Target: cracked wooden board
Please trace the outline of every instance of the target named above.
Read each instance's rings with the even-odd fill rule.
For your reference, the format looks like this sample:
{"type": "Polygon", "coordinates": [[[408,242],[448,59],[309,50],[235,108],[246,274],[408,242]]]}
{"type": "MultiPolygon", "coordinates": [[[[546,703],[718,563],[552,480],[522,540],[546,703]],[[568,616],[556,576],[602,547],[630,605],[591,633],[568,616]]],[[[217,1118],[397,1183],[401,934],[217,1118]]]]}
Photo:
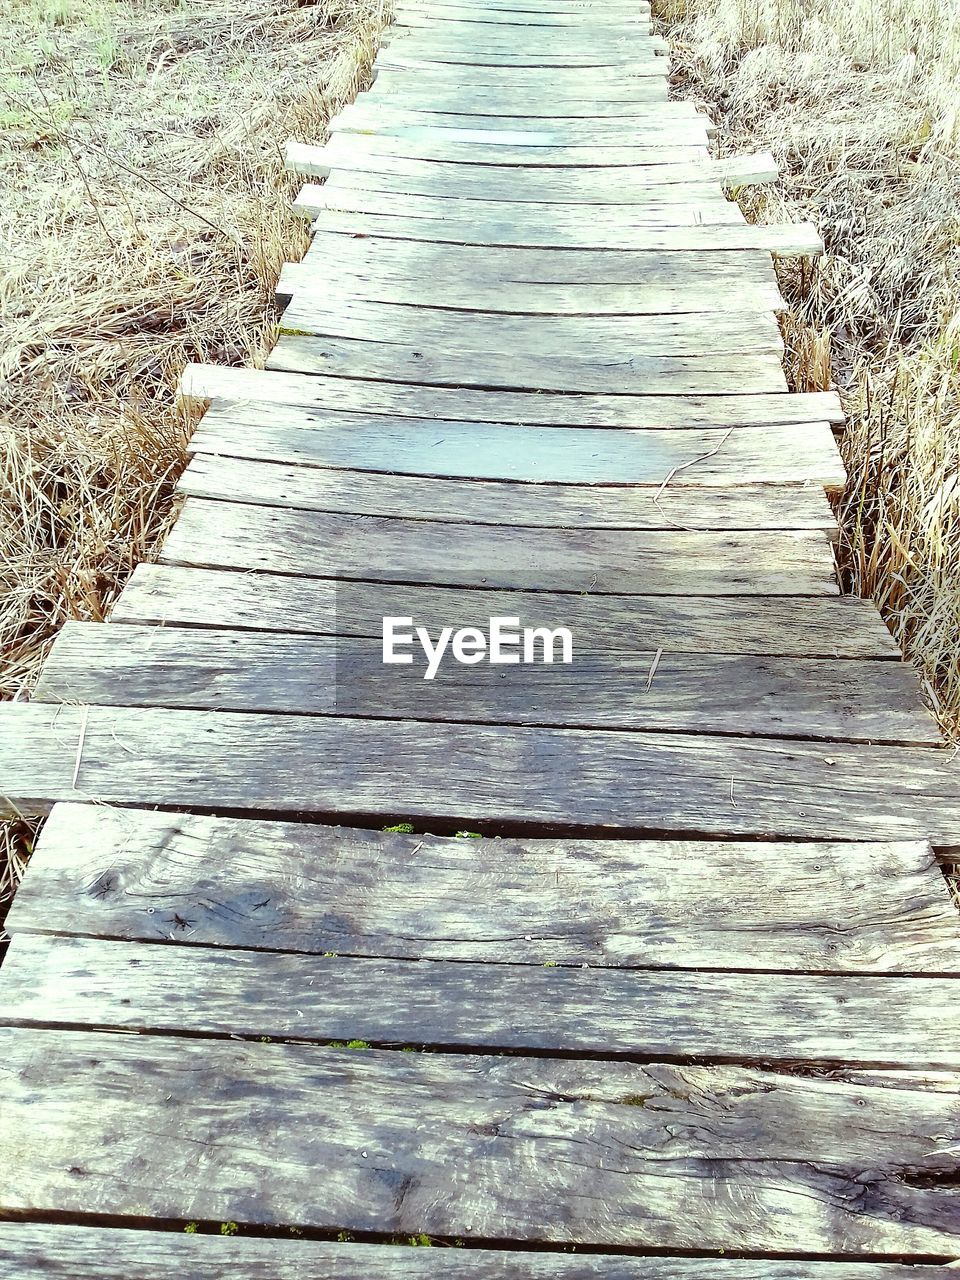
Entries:
{"type": "Polygon", "coordinates": [[[313,146],[289,141],[285,150],[286,169],[306,175],[325,177],[331,168],[328,156],[343,153],[343,141],[349,139],[351,148],[359,155],[378,155],[469,164],[517,165],[528,167],[635,167],[684,164],[707,159],[706,145],[667,143],[624,146],[538,146],[527,143],[516,145],[491,139],[477,142],[457,138],[454,130],[437,130],[418,137],[398,137],[387,134],[337,134],[337,145],[313,146]]]}
{"type": "MultiPolygon", "coordinates": [[[[88,1227],[4,1223],[0,1225],[0,1264],[5,1280],[32,1280],[49,1275],[77,1280],[156,1280],[157,1275],[172,1269],[178,1280],[368,1280],[373,1275],[389,1280],[429,1280],[450,1275],[448,1255],[444,1249],[405,1249],[386,1244],[331,1243],[286,1239],[229,1238],[217,1232],[211,1235],[111,1228],[108,1233],[88,1227]]],[[[703,1261],[696,1259],[579,1255],[575,1258],[552,1252],[514,1252],[487,1248],[457,1252],[456,1273],[468,1280],[703,1280],[703,1261]]],[[[763,1261],[737,1262],[711,1259],[710,1271],[715,1280],[955,1280],[955,1272],[944,1267],[891,1264],[763,1261]]]]}
{"type": "MultiPolygon", "coordinates": [[[[280,336],[266,362],[268,370],[462,389],[576,393],[591,392],[604,393],[612,384],[625,394],[749,394],[786,393],[787,386],[780,356],[776,352],[732,353],[719,351],[702,355],[616,357],[606,362],[575,358],[541,356],[525,359],[494,351],[481,351],[469,358],[392,343],[327,335],[315,337],[292,332],[292,326],[280,336]]],[[[353,281],[345,282],[345,293],[352,291],[353,281]]],[[[489,291],[492,298],[499,290],[495,284],[489,291]]],[[[389,291],[395,298],[402,289],[389,291]]]]}
{"type": "Polygon", "coordinates": [[[386,833],[367,830],[64,804],[56,806],[43,829],[6,924],[9,933],[69,934],[149,943],[175,937],[184,944],[391,957],[675,968],[944,974],[960,972],[960,924],[930,847],[922,842],[780,844],[696,841],[485,840],[386,833]],[[190,921],[189,930],[177,929],[176,918],[190,921]]]}
{"type": "Polygon", "coordinates": [[[579,220],[558,222],[538,216],[501,219],[494,214],[473,218],[370,213],[322,209],[317,213],[315,225],[318,231],[443,243],[520,247],[597,248],[659,252],[737,253],[759,249],[780,256],[820,256],[824,247],[814,224],[708,224],[666,227],[637,225],[616,227],[579,220]]]}
{"type": "Polygon", "coordinates": [[[591,427],[622,427],[635,429],[718,428],[844,421],[843,412],[837,392],[738,394],[734,393],[638,395],[605,393],[551,394],[392,384],[354,378],[349,379],[210,365],[192,364],[185,367],[179,394],[188,399],[252,400],[265,405],[294,404],[307,408],[321,407],[341,412],[359,412],[461,421],[591,427]]]}
{"type": "Polygon", "coordinates": [[[416,822],[515,834],[534,825],[566,830],[835,840],[926,839],[938,847],[960,846],[960,781],[946,750],[720,737],[483,726],[461,727],[437,724],[260,714],[59,706],[36,703],[0,705],[0,764],[6,811],[43,812],[58,800],[327,817],[336,813],[336,821],[395,822],[398,815],[416,822]]]}
{"type": "MultiPolygon", "coordinates": [[[[175,945],[156,946],[73,937],[20,934],[10,944],[0,988],[0,1026],[86,1028],[328,1042],[361,1040],[365,1043],[528,1053],[563,1052],[610,1058],[754,1061],[939,1071],[956,1069],[960,1061],[955,981],[942,977],[709,972],[345,957],[175,945]]],[[[819,1154],[824,1165],[842,1165],[844,1138],[873,1170],[921,1164],[953,1174],[950,1123],[958,1123],[957,1077],[951,1077],[953,1105],[934,1089],[927,1101],[929,1122],[948,1126],[934,1150],[916,1115],[894,1151],[878,1149],[876,1136],[859,1116],[851,1134],[835,1134],[836,1146],[819,1154]]],[[[723,1158],[725,1142],[710,1132],[687,1140],[719,1146],[686,1152],[693,1159],[723,1158]]],[[[191,926],[174,924],[168,939],[175,943],[191,926]]],[[[796,1137],[770,1134],[771,1144],[796,1137]]],[[[527,1219],[536,1230],[537,1214],[527,1209],[527,1219]]],[[[960,1205],[951,1197],[960,1229],[960,1205]]],[[[669,1153],[681,1156],[683,1139],[669,1153]]]]}
{"type": "MultiPolygon", "coordinates": [[[[828,423],[729,431],[630,431],[596,428],[540,428],[359,417],[353,420],[289,410],[281,423],[265,422],[262,410],[246,411],[238,407],[209,410],[191,441],[191,451],[331,468],[425,476],[523,482],[647,486],[659,492],[662,486],[708,488],[808,482],[828,488],[843,488],[846,474],[828,423]]],[[[529,506],[538,503],[536,488],[524,494],[529,506]]],[[[638,506],[652,496],[635,495],[638,506]]]]}
{"type": "Polygon", "coordinates": [[[263,630],[308,635],[380,636],[384,610],[395,616],[412,607],[424,626],[465,625],[473,607],[487,611],[486,616],[511,616],[519,612],[535,625],[564,613],[570,626],[581,628],[610,650],[632,650],[643,644],[678,652],[749,653],[799,657],[866,658],[901,661],[899,650],[871,602],[848,597],[723,598],[566,595],[539,592],[474,590],[466,602],[460,589],[353,582],[349,584],[279,575],[164,565],[138,565],[112,611],[111,621],[145,624],[263,630]]]}
{"type": "MultiPolygon", "coordinates": [[[[390,342],[419,348],[461,353],[465,360],[486,350],[529,357],[560,357],[598,361],[625,360],[637,355],[708,355],[719,346],[734,353],[773,352],[782,356],[783,340],[775,316],[765,312],[733,311],[680,312],[636,315],[517,314],[501,309],[510,306],[508,299],[498,303],[492,290],[492,310],[462,310],[370,300],[362,295],[379,291],[375,278],[338,291],[324,277],[320,257],[296,264],[285,264],[277,288],[278,295],[293,298],[281,323],[293,331],[390,342]]],[[[646,306],[642,286],[635,291],[637,311],[646,306]]],[[[535,285],[530,308],[536,307],[539,290],[535,285]]],[[[603,306],[604,293],[600,290],[595,310],[603,306]]]]}
{"type": "Polygon", "coordinates": [[[799,531],[757,532],[624,531],[535,529],[357,517],[188,499],[161,552],[162,561],[211,568],[233,568],[318,577],[392,581],[452,586],[495,587],[629,595],[812,596],[837,594],[831,543],[820,533],[799,531]]]}
{"type": "MultiPolygon", "coordinates": [[[[557,662],[503,667],[447,665],[432,681],[424,680],[425,660],[418,647],[409,667],[384,666],[381,638],[281,636],[228,630],[159,628],[68,622],[59,633],[41,674],[34,697],[48,702],[393,718],[408,720],[726,734],[937,746],[940,740],[935,721],[923,704],[916,674],[901,663],[666,652],[647,648],[608,650],[588,620],[584,630],[572,632],[572,667],[557,662]]],[[[487,630],[491,622],[480,606],[463,605],[471,626],[487,630]]],[[[545,623],[551,631],[567,622],[561,608],[545,623]]],[[[411,601],[402,614],[412,635],[414,620],[411,601]]],[[[514,629],[531,625],[529,618],[513,615],[514,629]]]]}
{"type": "Polygon", "coordinates": [[[721,1249],[733,1238],[757,1253],[795,1251],[841,1255],[953,1256],[960,1227],[953,1188],[937,1186],[939,1137],[955,1125],[947,1101],[956,1077],[854,1072],[840,1081],[808,1079],[746,1069],[543,1062],[335,1050],[298,1046],[39,1032],[2,1033],[3,1166],[17,1170],[3,1194],[4,1209],[220,1221],[337,1230],[640,1247],[721,1249]],[[863,1129],[864,1106],[883,1137],[863,1129]],[[898,1151],[911,1169],[898,1172],[898,1151]]]}
{"type": "Polygon", "coordinates": [[[618,485],[561,485],[540,483],[532,490],[507,482],[398,475],[392,471],[387,484],[380,473],[267,461],[258,457],[232,457],[230,452],[257,452],[252,441],[233,447],[221,442],[214,453],[203,452],[206,434],[193,438],[194,456],[177,484],[181,492],[220,500],[321,511],[482,524],[507,523],[523,527],[721,530],[819,529],[834,537],[838,529],[829,501],[817,485],[744,486],[730,489],[678,487],[662,491],[618,485]]]}

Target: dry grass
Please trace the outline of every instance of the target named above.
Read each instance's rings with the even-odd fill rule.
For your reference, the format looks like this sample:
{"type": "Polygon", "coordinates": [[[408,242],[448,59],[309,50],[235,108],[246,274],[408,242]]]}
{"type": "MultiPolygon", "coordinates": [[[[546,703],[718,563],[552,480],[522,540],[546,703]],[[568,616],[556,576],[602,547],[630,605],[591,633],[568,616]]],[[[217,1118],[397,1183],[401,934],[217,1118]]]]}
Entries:
{"type": "MultiPolygon", "coordinates": [[[[353,94],[368,70],[382,18],[382,0],[20,0],[0,10],[0,164],[4,199],[0,203],[0,351],[3,467],[0,499],[0,693],[9,698],[27,693],[50,642],[65,618],[102,619],[135,563],[150,556],[169,520],[189,424],[173,405],[180,368],[189,360],[257,364],[273,344],[272,290],[281,265],[305,249],[305,225],[288,212],[293,186],[282,171],[282,144],[288,136],[319,137],[329,114],[353,94]]],[[[24,827],[12,823],[0,831],[0,896],[16,883],[30,839],[24,827]]]]}
{"type": "Polygon", "coordinates": [[[875,598],[907,653],[918,664],[947,733],[960,733],[960,161],[960,2],[834,0],[659,0],[657,7],[686,91],[702,99],[722,126],[719,139],[725,153],[769,147],[783,164],[784,180],[775,188],[740,195],[748,215],[764,222],[807,217],[819,223],[828,253],[813,269],[787,266],[781,274],[792,312],[786,321],[790,377],[799,390],[839,385],[851,420],[842,444],[851,479],[842,513],[848,586],[875,598]]]}

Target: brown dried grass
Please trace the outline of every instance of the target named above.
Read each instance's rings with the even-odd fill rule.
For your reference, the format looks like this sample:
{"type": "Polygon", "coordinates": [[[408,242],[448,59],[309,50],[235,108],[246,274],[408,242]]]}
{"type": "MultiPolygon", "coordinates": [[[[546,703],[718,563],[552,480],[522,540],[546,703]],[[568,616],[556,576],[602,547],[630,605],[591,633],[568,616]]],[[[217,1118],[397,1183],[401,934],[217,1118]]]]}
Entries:
{"type": "MultiPolygon", "coordinates": [[[[0,695],[13,698],[27,694],[53,637],[65,619],[103,619],[135,563],[151,556],[168,523],[190,423],[173,402],[178,373],[189,360],[259,364],[275,340],[272,290],[283,261],[302,256],[306,225],[288,211],[294,185],[283,171],[282,146],[288,136],[321,137],[330,114],[353,95],[367,74],[384,17],[380,0],[15,0],[0,12],[0,165],[3,198],[0,202],[0,411],[3,425],[0,509],[0,695]]],[[[30,828],[14,822],[0,828],[0,899],[18,882],[30,843],[30,828]]]]}
{"type": "Polygon", "coordinates": [[[841,510],[845,577],[850,590],[874,597],[905,652],[917,664],[946,733],[960,736],[960,146],[960,0],[881,0],[656,0],[662,28],[672,42],[681,90],[702,100],[721,127],[718,140],[723,153],[769,148],[780,160],[784,178],[774,187],[738,194],[749,217],[763,222],[808,218],[819,224],[828,252],[815,265],[787,264],[780,271],[791,313],[785,318],[789,376],[798,390],[839,386],[850,419],[841,444],[851,480],[841,510]]]}

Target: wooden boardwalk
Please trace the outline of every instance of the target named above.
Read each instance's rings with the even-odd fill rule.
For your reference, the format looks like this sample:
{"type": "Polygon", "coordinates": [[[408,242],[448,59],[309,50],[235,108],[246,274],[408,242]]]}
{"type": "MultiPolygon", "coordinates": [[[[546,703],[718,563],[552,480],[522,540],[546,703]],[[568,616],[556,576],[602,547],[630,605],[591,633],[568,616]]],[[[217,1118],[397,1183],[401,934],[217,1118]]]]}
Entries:
{"type": "Polygon", "coordinates": [[[291,145],[289,161],[308,180],[296,204],[316,225],[311,251],[282,275],[283,329],[265,370],[191,368],[183,394],[208,402],[181,486],[186,501],[157,564],[138,567],[107,625],[67,624],[31,703],[0,708],[0,790],[13,811],[51,812],[8,923],[12,941],[0,978],[0,1276],[120,1280],[431,1280],[947,1280],[960,1240],[960,926],[935,854],[960,847],[960,774],[874,606],[838,595],[829,494],[843,487],[834,393],[787,393],[772,254],[816,254],[812,226],[749,226],[723,188],[776,177],[770,157],[711,160],[707,118],[667,95],[668,60],[642,2],[401,0],[373,89],[340,115],[325,146],[291,145]],[[383,618],[409,615],[432,634],[508,616],[576,636],[573,665],[446,665],[435,679],[381,662],[383,618]]]}

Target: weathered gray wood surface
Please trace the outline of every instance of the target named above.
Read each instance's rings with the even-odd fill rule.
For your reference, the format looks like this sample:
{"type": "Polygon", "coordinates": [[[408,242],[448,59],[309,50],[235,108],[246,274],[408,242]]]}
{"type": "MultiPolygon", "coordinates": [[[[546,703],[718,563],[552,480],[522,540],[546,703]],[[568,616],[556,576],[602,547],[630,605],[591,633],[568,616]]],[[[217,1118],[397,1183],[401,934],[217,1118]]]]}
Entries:
{"type": "MultiPolygon", "coordinates": [[[[381,638],[314,638],[213,630],[154,629],[68,622],[58,635],[36,689],[40,700],[116,705],[369,716],[468,724],[472,722],[821,738],[832,740],[938,745],[940,738],[935,722],[922,703],[917,678],[904,664],[644,651],[607,650],[590,631],[573,632],[572,665],[520,663],[496,669],[448,662],[432,681],[424,681],[425,659],[418,649],[410,667],[384,667],[381,638]]],[[[480,606],[469,623],[486,631],[490,625],[480,606]]],[[[517,616],[520,628],[531,624],[528,618],[517,616]]],[[[560,611],[553,624],[566,621],[560,611]]]]}
{"type": "Polygon", "coordinates": [[[442,625],[464,626],[477,608],[488,616],[521,614],[537,626],[564,616],[570,626],[583,630],[611,651],[649,645],[680,652],[748,653],[811,657],[900,659],[899,650],[872,603],[850,597],[713,597],[575,596],[536,592],[475,590],[467,600],[461,590],[361,582],[341,583],[276,575],[145,564],[137,567],[114,608],[111,618],[122,622],[281,631],[293,634],[381,635],[384,609],[394,616],[412,608],[421,623],[435,630],[442,625]]]}
{"type": "Polygon", "coordinates": [[[532,115],[486,117],[454,111],[446,113],[420,109],[415,103],[403,107],[375,95],[361,94],[356,101],[343,108],[329,122],[330,134],[365,132],[388,133],[413,127],[420,132],[453,129],[458,136],[491,141],[506,141],[508,133],[516,140],[524,138],[541,146],[633,146],[650,144],[705,145],[713,127],[709,118],[697,112],[689,102],[642,103],[632,107],[630,115],[594,118],[578,116],[532,115]]]}
{"type": "Polygon", "coordinates": [[[831,546],[822,534],[807,531],[751,532],[556,530],[365,518],[188,499],[161,552],[164,562],[305,575],[447,585],[646,595],[837,595],[831,546]]]}
{"type": "Polygon", "coordinates": [[[324,209],[317,214],[316,226],[322,231],[457,244],[483,244],[524,247],[595,248],[664,252],[765,250],[781,256],[804,254],[815,256],[822,252],[822,241],[812,224],[701,224],[684,227],[641,225],[615,227],[611,225],[529,217],[497,218],[495,214],[471,218],[367,213],[324,209]]]}
{"type": "MultiPolygon", "coordinates": [[[[497,87],[536,94],[543,88],[545,74],[562,95],[579,96],[584,92],[584,67],[553,65],[546,69],[529,65],[525,59],[502,64],[495,60],[462,62],[445,54],[434,58],[432,51],[413,48],[408,40],[391,41],[378,52],[373,65],[378,97],[382,100],[397,95],[415,100],[413,78],[423,74],[423,88],[447,91],[453,88],[468,89],[497,87]]],[[[651,80],[664,79],[669,75],[668,61],[651,49],[634,57],[620,68],[614,80],[603,92],[603,100],[631,104],[645,98],[646,83],[651,80]]],[[[444,22],[436,31],[442,37],[452,28],[444,22]]],[[[516,29],[508,26],[507,32],[511,33],[516,29]]],[[[484,30],[496,29],[485,25],[484,30]]]]}
{"type": "MultiPolygon", "coordinates": [[[[397,960],[132,943],[20,934],[10,944],[0,996],[0,1025],[86,1027],[327,1041],[588,1054],[594,1056],[826,1064],[940,1070],[960,1067],[960,1021],[954,980],[942,977],[710,972],[397,960]]],[[[952,1172],[957,1164],[950,1137],[941,1133],[940,1167],[952,1172]]],[[[877,1156],[875,1135],[857,1125],[861,1157],[877,1156]]],[[[934,1093],[927,1106],[942,1125],[951,1113],[934,1093]]],[[[893,1166],[917,1160],[902,1144],[886,1158],[893,1166]]],[[[913,1129],[918,1152],[926,1152],[929,1140],[913,1129]]],[[[175,924],[168,935],[174,942],[191,927],[175,924]]],[[[960,1201],[953,1200],[960,1226],[960,1201]]]]}
{"type": "Polygon", "coordinates": [[[816,529],[835,534],[837,523],[824,493],[815,485],[742,486],[729,488],[669,486],[664,490],[617,485],[565,485],[538,483],[535,488],[510,482],[463,480],[390,474],[388,481],[382,474],[266,461],[262,457],[236,458],[228,455],[256,451],[256,444],[229,445],[221,439],[205,453],[210,436],[203,430],[190,441],[196,454],[179,480],[180,491],[197,496],[264,505],[334,512],[488,524],[507,523],[523,527],[619,528],[626,529],[816,529]]]}
{"type": "Polygon", "coordinates": [[[364,1230],[639,1247],[721,1249],[733,1238],[749,1251],[952,1257],[960,1227],[955,1193],[935,1177],[956,1122],[946,1101],[956,1078],[870,1073],[834,1081],[735,1069],[520,1061],[335,1051],[293,1045],[243,1044],[38,1032],[1,1034],[0,1152],[7,1167],[11,1148],[25,1172],[3,1190],[3,1208],[296,1225],[324,1230],[364,1230]],[[908,1160],[905,1170],[891,1153],[900,1149],[908,1160]]]}
{"type": "Polygon", "coordinates": [[[844,420],[836,392],[732,394],[691,394],[635,395],[592,393],[569,395],[412,386],[249,369],[196,364],[185,367],[181,394],[202,399],[252,400],[267,406],[280,403],[322,407],[343,412],[360,412],[478,422],[661,429],[768,425],[828,421],[835,424],[844,420]]]}
{"type": "MultiPolygon", "coordinates": [[[[447,357],[444,352],[378,341],[327,336],[317,338],[295,334],[291,318],[266,362],[269,369],[346,378],[361,378],[415,384],[528,391],[601,392],[613,383],[628,393],[651,394],[680,390],[690,393],[777,393],[788,389],[779,356],[775,353],[731,353],[720,350],[711,355],[645,356],[603,361],[562,357],[515,358],[496,351],[478,353],[474,356],[447,357]]],[[[339,283],[345,294],[350,291],[342,277],[339,283]]],[[[467,305],[467,299],[460,297],[457,305],[467,305]]],[[[335,277],[330,284],[336,290],[338,282],[335,277]]]]}
{"type": "MultiPolygon", "coordinates": [[[[68,1277],[72,1280],[153,1280],[172,1271],[179,1280],[368,1280],[375,1275],[390,1280],[428,1280],[449,1276],[454,1265],[447,1250],[297,1240],[244,1238],[137,1230],[110,1229],[109,1233],[91,1228],[0,1223],[0,1265],[5,1280],[35,1280],[39,1276],[68,1277]]],[[[593,1255],[572,1256],[559,1253],[461,1249],[455,1256],[455,1274],[474,1280],[703,1280],[703,1260],[593,1255]]],[[[869,1263],[734,1261],[710,1259],[710,1274],[717,1280],[955,1280],[955,1272],[944,1267],[869,1263]]]]}
{"type": "Polygon", "coordinates": [[[459,139],[451,130],[421,131],[420,136],[400,137],[377,133],[358,134],[338,133],[331,142],[322,147],[293,143],[287,145],[285,153],[286,168],[305,175],[324,177],[329,172],[332,156],[342,153],[347,143],[357,154],[399,156],[415,159],[494,165],[513,164],[540,167],[575,167],[664,165],[707,160],[708,153],[705,145],[685,145],[670,141],[658,145],[652,142],[622,146],[548,146],[514,145],[491,138],[484,141],[459,139]]]}
{"type": "MultiPolygon", "coordinates": [[[[565,169],[554,172],[494,166],[450,165],[457,172],[447,172],[441,162],[418,165],[411,173],[338,167],[331,172],[321,208],[338,202],[341,192],[355,189],[394,194],[422,195],[445,199],[478,199],[488,202],[550,203],[630,207],[646,204],[657,207],[722,204],[724,200],[717,178],[679,180],[674,174],[665,181],[656,179],[650,169],[640,167],[633,176],[630,169],[615,168],[608,170],[565,169]]],[[[496,92],[497,100],[507,99],[506,93],[496,92]]],[[[433,95],[439,106],[445,101],[437,94],[433,95]]],[[[303,194],[297,201],[303,205],[303,194]]]]}
{"type": "Polygon", "coordinates": [[[319,816],[392,822],[399,818],[515,833],[520,824],[546,824],[559,829],[830,839],[923,838],[945,848],[960,845],[960,779],[946,750],[704,736],[485,726],[464,730],[441,724],[257,714],[58,706],[35,703],[0,706],[0,771],[5,779],[5,808],[40,812],[62,798],[145,807],[154,805],[319,816]]]}
{"type": "Polygon", "coordinates": [[[960,973],[960,922],[930,848],[924,842],[773,845],[761,842],[494,840],[426,836],[61,804],[47,821],[6,924],[9,933],[63,933],[94,937],[304,952],[522,963],[840,972],[960,973]]]}
{"type": "MultiPolygon", "coordinates": [[[[241,404],[230,411],[209,411],[191,443],[194,451],[321,467],[439,477],[555,484],[645,486],[658,492],[670,478],[668,487],[724,488],[787,483],[843,488],[846,473],[828,423],[728,431],[626,431],[614,429],[541,428],[423,421],[387,417],[353,418],[292,409],[284,413],[282,423],[264,422],[262,408],[245,409],[241,404]]],[[[524,497],[531,508],[537,504],[537,489],[528,489],[524,497]]]]}
{"type": "Polygon", "coordinates": [[[427,6],[406,6],[395,9],[394,24],[388,31],[389,36],[404,28],[422,28],[428,30],[445,30],[452,23],[459,32],[463,23],[481,23],[492,26],[499,33],[503,27],[548,28],[544,34],[550,36],[549,28],[573,28],[576,33],[591,36],[599,32],[616,35],[633,40],[639,56],[655,56],[655,46],[649,38],[650,6],[638,4],[634,12],[624,8],[619,11],[613,9],[604,14],[579,12],[531,11],[480,8],[461,4],[438,4],[427,6]]]}

